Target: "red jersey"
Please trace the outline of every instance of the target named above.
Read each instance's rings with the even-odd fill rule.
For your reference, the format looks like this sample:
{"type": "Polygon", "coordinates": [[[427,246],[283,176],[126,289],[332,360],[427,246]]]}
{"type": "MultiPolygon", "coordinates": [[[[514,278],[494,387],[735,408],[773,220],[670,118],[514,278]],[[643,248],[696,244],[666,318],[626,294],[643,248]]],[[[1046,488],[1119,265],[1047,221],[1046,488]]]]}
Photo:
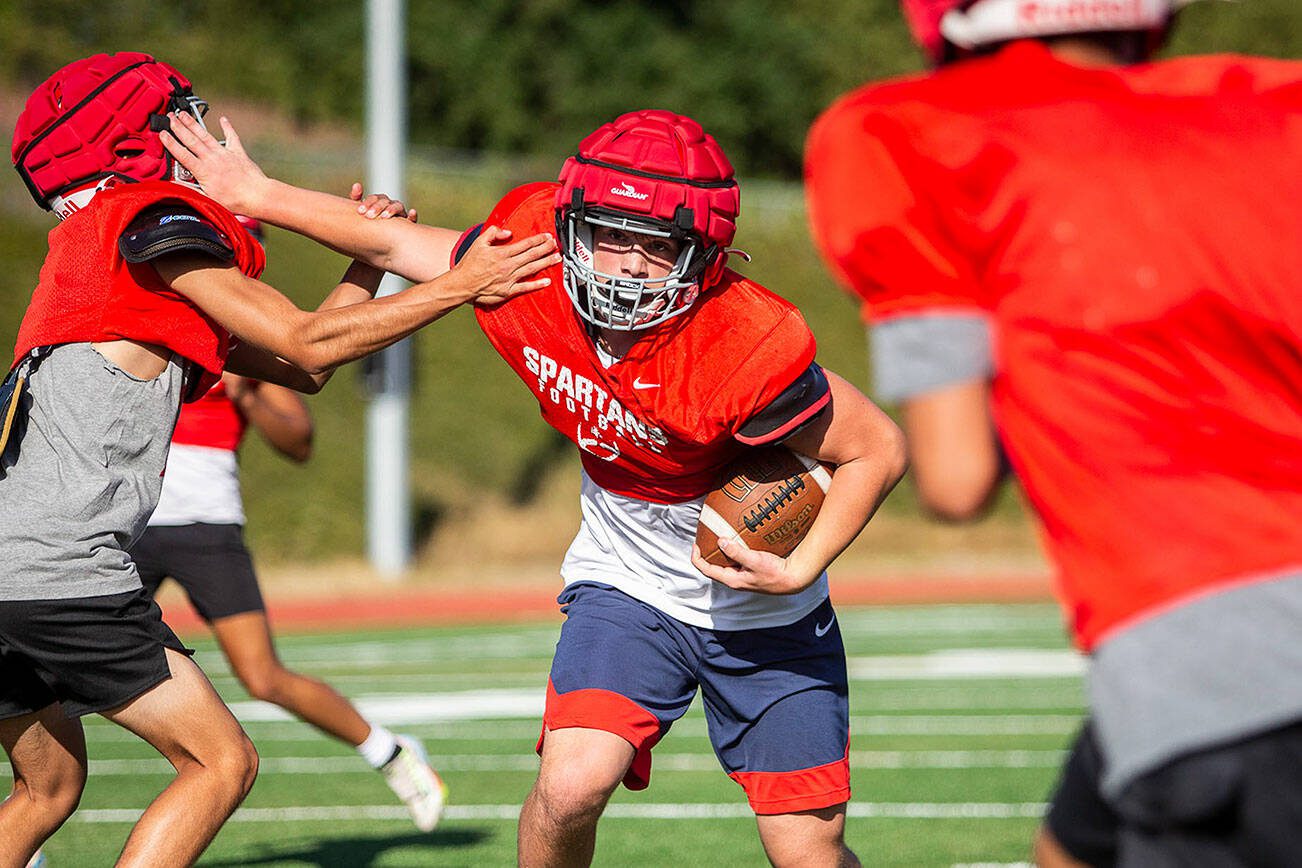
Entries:
{"type": "Polygon", "coordinates": [[[247,421],[227,394],[223,382],[219,382],[195,401],[184,405],[178,417],[172,439],[173,443],[222,449],[233,452],[237,450],[247,429],[247,421]]]}
{"type": "MultiPolygon", "coordinates": [[[[646,331],[623,359],[606,368],[564,289],[560,264],[544,272],[551,285],[491,308],[475,308],[478,320],[488,339],[538,399],[544,419],[581,449],[583,467],[594,482],[610,492],[660,503],[677,503],[701,496],[713,487],[718,469],[745,447],[734,438],[743,425],[791,384],[814,362],[815,341],[797,308],[733,271],[703,294],[690,311],[646,331]]],[[[530,184],[511,192],[498,204],[487,222],[510,229],[516,238],[555,230],[554,184],[530,184]]]]}
{"type": "MultiPolygon", "coordinates": [[[[196,364],[204,373],[208,385],[220,378],[231,335],[184,296],[168,287],[149,263],[129,264],[118,249],[118,240],[137,214],[158,203],[176,201],[194,209],[223,233],[234,252],[236,265],[248,276],[258,277],[264,264],[263,252],[229,211],[204,195],[173,182],[155,181],[116,187],[99,192],[87,207],[69,216],[49,233],[50,250],[18,334],[15,362],[37,347],[65,343],[130,339],[161,345],[196,364]]],[[[208,387],[201,382],[194,394],[200,394],[208,387]]]]}
{"type": "Polygon", "coordinates": [[[1089,649],[1112,629],[1211,589],[1302,565],[1302,295],[1296,288],[1302,269],[1302,64],[1237,57],[1190,58],[1118,69],[1083,69],[1059,62],[1039,43],[1024,42],[927,76],[868,86],[845,96],[818,121],[809,138],[806,171],[813,233],[839,277],[863,298],[872,321],[959,308],[987,313],[993,322],[997,373],[992,387],[995,417],[1012,462],[1041,518],[1079,643],[1089,649]]]}

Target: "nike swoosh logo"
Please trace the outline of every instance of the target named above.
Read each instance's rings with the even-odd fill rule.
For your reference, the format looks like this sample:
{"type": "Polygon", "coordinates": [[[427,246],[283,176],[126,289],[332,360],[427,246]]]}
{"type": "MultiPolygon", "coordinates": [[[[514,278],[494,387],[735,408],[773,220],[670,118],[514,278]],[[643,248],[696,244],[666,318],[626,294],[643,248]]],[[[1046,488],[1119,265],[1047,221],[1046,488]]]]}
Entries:
{"type": "Polygon", "coordinates": [[[632,384],[634,389],[642,390],[646,389],[659,388],[661,384],[657,383],[646,383],[641,381],[639,376],[635,378],[632,384]]]}
{"type": "Polygon", "coordinates": [[[832,619],[825,625],[821,625],[815,624],[815,635],[820,638],[826,635],[835,622],[836,619],[835,614],[832,619]]]}

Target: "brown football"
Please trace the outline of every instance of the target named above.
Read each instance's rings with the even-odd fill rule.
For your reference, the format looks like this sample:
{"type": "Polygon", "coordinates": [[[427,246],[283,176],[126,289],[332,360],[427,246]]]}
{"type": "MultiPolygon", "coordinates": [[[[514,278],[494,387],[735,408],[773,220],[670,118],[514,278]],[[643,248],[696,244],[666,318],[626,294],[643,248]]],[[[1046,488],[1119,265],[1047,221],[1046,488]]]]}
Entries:
{"type": "Polygon", "coordinates": [[[705,560],[720,567],[734,564],[718,547],[719,536],[742,540],[749,549],[766,551],[785,558],[804,537],[819,511],[831,479],[829,471],[817,461],[797,454],[782,445],[748,450],[723,469],[718,486],[705,497],[697,530],[696,542],[705,560]]]}

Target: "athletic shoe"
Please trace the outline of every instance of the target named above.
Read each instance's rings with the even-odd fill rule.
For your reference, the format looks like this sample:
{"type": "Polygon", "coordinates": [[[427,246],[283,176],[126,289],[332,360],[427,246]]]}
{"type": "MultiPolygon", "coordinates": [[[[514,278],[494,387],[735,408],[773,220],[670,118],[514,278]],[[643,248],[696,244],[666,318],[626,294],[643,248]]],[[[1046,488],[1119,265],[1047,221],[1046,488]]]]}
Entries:
{"type": "Polygon", "coordinates": [[[46,868],[48,861],[42,851],[38,850],[27,864],[26,868],[46,868]]]}
{"type": "Polygon", "coordinates": [[[381,768],[388,785],[407,806],[418,829],[424,832],[432,831],[438,823],[447,797],[447,786],[429,764],[423,746],[415,739],[401,735],[395,737],[399,747],[397,754],[381,768]]]}

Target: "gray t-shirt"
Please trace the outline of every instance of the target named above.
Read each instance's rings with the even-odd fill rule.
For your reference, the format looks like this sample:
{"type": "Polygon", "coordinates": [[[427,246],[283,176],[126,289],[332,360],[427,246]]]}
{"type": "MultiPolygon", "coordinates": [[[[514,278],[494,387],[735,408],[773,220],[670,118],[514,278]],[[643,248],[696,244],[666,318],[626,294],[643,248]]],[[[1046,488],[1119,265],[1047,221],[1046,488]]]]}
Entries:
{"type": "Polygon", "coordinates": [[[888,401],[901,401],[953,384],[991,378],[994,372],[991,332],[987,318],[978,313],[955,312],[900,317],[869,327],[870,356],[878,398],[888,401]]]}
{"type": "Polygon", "coordinates": [[[1252,736],[1302,719],[1302,570],[1267,575],[1196,598],[1128,626],[1095,648],[1089,676],[1090,707],[1104,764],[1102,787],[1105,796],[1116,797],[1137,777],[1181,755],[1252,736]]]}
{"type": "MultiPolygon", "coordinates": [[[[1302,578],[1294,569],[1204,596],[1134,623],[1099,645],[1091,661],[1089,683],[1091,713],[1105,766],[1102,778],[1103,794],[1116,798],[1130,782],[1179,756],[1302,720],[1302,578]]],[[[957,383],[990,378],[994,373],[991,332],[986,318],[976,313],[941,313],[897,318],[874,326],[869,334],[877,391],[885,400],[905,400],[957,383]]]]}
{"type": "Polygon", "coordinates": [[[25,417],[3,456],[4,475],[0,477],[0,552],[0,600],[66,599],[124,593],[141,587],[140,577],[125,550],[142,532],[158,500],[170,440],[181,403],[185,379],[183,367],[175,358],[156,379],[144,381],[124,372],[86,343],[59,345],[41,358],[29,377],[23,410],[25,417]]]}

